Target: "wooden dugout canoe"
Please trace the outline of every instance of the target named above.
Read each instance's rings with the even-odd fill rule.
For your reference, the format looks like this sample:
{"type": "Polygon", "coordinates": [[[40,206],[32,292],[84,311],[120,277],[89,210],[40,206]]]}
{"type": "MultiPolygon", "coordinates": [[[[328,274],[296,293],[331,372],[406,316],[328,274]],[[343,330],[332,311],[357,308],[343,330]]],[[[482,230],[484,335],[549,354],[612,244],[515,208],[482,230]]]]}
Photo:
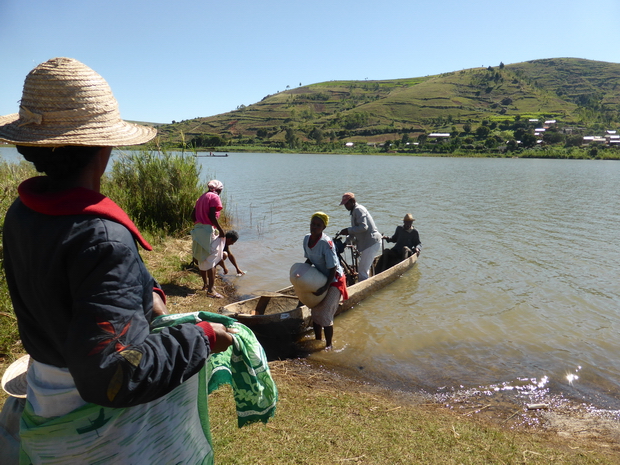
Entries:
{"type": "MultiPolygon", "coordinates": [[[[220,313],[234,318],[254,331],[256,335],[267,338],[287,340],[296,339],[311,328],[311,313],[309,308],[299,302],[292,285],[277,292],[266,292],[256,297],[229,304],[220,308],[220,313]]],[[[369,296],[388,285],[401,276],[415,265],[418,258],[415,254],[396,265],[365,280],[348,287],[349,300],[340,302],[336,315],[347,311],[369,296]]]]}

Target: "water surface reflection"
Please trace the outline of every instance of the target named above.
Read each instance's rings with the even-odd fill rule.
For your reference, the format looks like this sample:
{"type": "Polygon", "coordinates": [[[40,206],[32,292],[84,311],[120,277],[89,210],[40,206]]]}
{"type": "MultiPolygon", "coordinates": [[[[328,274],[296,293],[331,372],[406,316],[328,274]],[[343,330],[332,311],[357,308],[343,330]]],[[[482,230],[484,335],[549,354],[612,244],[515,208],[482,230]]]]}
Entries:
{"type": "Polygon", "coordinates": [[[425,390],[438,395],[457,392],[512,393],[534,401],[545,396],[565,396],[609,409],[620,408],[620,362],[616,343],[620,327],[617,228],[620,217],[620,163],[605,161],[430,158],[421,157],[270,154],[232,154],[225,158],[201,158],[205,178],[216,177],[225,184],[224,196],[242,238],[235,246],[235,256],[248,274],[242,278],[230,277],[243,295],[259,289],[274,290],[287,286],[290,264],[304,259],[301,244],[313,212],[320,209],[332,217],[326,233],[331,235],[349,224],[348,214],[338,203],[343,192],[352,190],[371,212],[382,234],[391,234],[406,212],[414,214],[424,247],[419,262],[412,271],[336,320],[335,351],[329,353],[315,352],[310,357],[318,363],[342,368],[401,387],[425,390]]]}

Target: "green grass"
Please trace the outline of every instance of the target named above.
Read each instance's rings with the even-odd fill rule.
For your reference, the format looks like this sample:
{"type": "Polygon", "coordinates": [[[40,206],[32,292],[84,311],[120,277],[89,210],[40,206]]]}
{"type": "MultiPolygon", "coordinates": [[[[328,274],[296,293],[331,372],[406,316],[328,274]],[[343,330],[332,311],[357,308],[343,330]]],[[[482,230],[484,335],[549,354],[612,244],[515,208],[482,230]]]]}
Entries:
{"type": "Polygon", "coordinates": [[[165,151],[158,152],[144,148],[139,151],[127,152],[114,162],[111,175],[107,176],[102,186],[102,191],[120,205],[140,229],[170,235],[186,233],[192,226],[191,213],[197,198],[207,190],[206,183],[201,181],[201,173],[193,153],[172,154],[165,151]]]}
{"type": "MultiPolygon", "coordinates": [[[[0,357],[8,357],[12,361],[16,354],[23,352],[23,348],[19,342],[19,336],[17,327],[17,323],[8,291],[4,271],[3,246],[0,240],[0,357]]],[[[6,212],[17,196],[17,187],[24,180],[37,174],[31,164],[24,161],[19,164],[9,163],[3,160],[0,163],[0,231],[3,231],[4,219],[6,212]]]]}
{"type": "Polygon", "coordinates": [[[550,464],[590,464],[613,463],[609,457],[578,441],[564,442],[543,431],[516,431],[464,417],[449,411],[434,403],[425,403],[414,395],[400,397],[391,392],[348,381],[315,368],[300,369],[300,365],[293,362],[272,362],[271,369],[279,390],[280,399],[275,417],[266,425],[258,423],[238,430],[230,389],[213,392],[209,399],[211,427],[217,464],[344,464],[348,463],[382,465],[407,464],[550,464]]]}

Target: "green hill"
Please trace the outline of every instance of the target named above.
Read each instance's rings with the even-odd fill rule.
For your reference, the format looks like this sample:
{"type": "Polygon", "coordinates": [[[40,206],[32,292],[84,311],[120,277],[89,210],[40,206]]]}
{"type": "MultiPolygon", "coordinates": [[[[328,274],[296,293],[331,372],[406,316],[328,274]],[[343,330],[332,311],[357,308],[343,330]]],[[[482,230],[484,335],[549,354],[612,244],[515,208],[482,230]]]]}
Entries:
{"type": "Polygon", "coordinates": [[[554,119],[563,126],[588,128],[600,126],[617,127],[620,120],[620,64],[572,58],[555,58],[484,68],[475,68],[424,77],[376,81],[329,81],[291,89],[264,97],[260,102],[223,114],[163,125],[158,128],[163,141],[184,142],[204,147],[232,144],[294,145],[305,141],[317,143],[350,141],[376,143],[407,137],[412,139],[431,132],[467,132],[476,126],[522,119],[554,119]]]}

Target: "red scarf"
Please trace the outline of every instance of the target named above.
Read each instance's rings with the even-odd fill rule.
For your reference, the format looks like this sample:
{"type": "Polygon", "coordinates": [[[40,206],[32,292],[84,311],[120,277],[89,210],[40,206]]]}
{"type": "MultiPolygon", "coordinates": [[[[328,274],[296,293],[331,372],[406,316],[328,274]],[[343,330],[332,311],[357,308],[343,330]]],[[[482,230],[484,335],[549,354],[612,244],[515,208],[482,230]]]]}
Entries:
{"type": "Polygon", "coordinates": [[[343,300],[348,300],[349,296],[348,297],[348,292],[346,284],[346,276],[342,275],[341,276],[337,276],[337,281],[333,282],[330,286],[336,287],[340,292],[342,296],[343,300]]]}
{"type": "Polygon", "coordinates": [[[119,223],[127,228],[142,247],[148,251],[152,250],[152,246],[143,238],[135,225],[124,211],[110,199],[102,194],[89,189],[78,187],[58,192],[51,192],[47,191],[48,179],[45,175],[23,181],[18,188],[19,197],[25,206],[39,213],[56,216],[79,215],[90,215],[110,220],[119,223]]]}

